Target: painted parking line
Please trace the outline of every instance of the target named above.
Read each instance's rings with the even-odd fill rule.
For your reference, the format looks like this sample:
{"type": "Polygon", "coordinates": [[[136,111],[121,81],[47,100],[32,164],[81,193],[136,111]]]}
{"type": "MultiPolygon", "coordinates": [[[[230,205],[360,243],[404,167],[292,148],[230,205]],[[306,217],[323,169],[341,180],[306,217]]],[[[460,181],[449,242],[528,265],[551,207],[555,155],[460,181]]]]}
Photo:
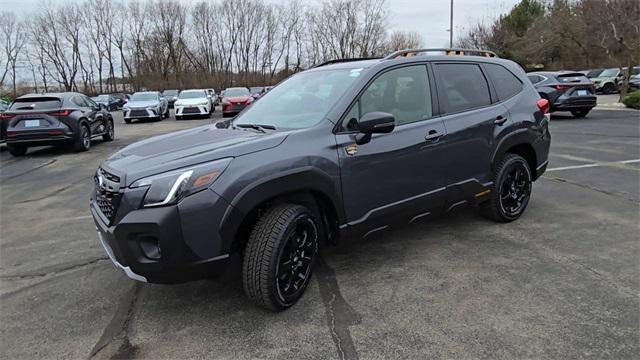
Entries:
{"type": "Polygon", "coordinates": [[[552,168],[545,170],[548,171],[558,171],[575,169],[588,168],[604,166],[608,166],[616,164],[624,164],[639,163],[640,159],[634,159],[630,160],[627,160],[611,162],[602,162],[586,164],[571,166],[552,168]]]}

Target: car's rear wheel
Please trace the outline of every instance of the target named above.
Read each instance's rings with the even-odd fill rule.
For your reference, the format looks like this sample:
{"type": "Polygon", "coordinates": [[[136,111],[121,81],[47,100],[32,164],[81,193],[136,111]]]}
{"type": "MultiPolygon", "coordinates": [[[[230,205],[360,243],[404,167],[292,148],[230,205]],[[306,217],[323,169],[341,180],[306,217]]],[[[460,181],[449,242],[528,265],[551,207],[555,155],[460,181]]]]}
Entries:
{"type": "Polygon", "coordinates": [[[571,110],[571,114],[575,117],[578,118],[582,118],[586,116],[590,111],[590,109],[580,109],[578,110],[571,110]]]}
{"type": "Polygon", "coordinates": [[[91,144],[91,136],[89,128],[85,125],[81,125],[77,136],[74,142],[74,150],[80,152],[89,151],[91,144]]]}
{"type": "Polygon", "coordinates": [[[615,91],[615,87],[612,83],[608,83],[603,86],[602,90],[604,94],[611,94],[615,91]]]}
{"type": "Polygon", "coordinates": [[[9,152],[12,156],[17,157],[23,156],[27,153],[28,147],[23,145],[21,145],[7,144],[7,148],[9,152]]]}
{"type": "Polygon", "coordinates": [[[309,282],[318,248],[320,232],[318,223],[313,215],[306,207],[292,204],[283,204],[272,207],[261,216],[252,231],[245,249],[243,264],[243,282],[245,293],[252,301],[265,308],[275,311],[283,310],[295,304],[302,296],[309,282]]]}
{"type": "Polygon", "coordinates": [[[501,222],[509,222],[518,219],[524,212],[528,204],[532,188],[532,176],[531,171],[527,162],[523,157],[515,154],[507,154],[494,171],[494,181],[492,186],[490,198],[486,201],[480,204],[480,208],[483,215],[493,220],[501,222]]]}
{"type": "Polygon", "coordinates": [[[109,119],[107,122],[106,126],[107,126],[106,132],[103,136],[103,140],[106,141],[113,141],[115,136],[115,133],[113,120],[109,119]]]}

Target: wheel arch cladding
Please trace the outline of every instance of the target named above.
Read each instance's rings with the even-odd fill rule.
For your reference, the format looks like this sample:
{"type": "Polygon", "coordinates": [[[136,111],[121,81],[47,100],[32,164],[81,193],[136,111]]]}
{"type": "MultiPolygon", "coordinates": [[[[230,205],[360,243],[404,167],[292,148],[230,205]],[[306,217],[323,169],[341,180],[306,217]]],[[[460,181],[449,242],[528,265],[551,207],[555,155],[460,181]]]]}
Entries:
{"type": "Polygon", "coordinates": [[[231,201],[232,209],[225,214],[221,227],[223,238],[227,239],[230,252],[241,250],[244,246],[253,226],[261,214],[269,207],[279,203],[288,202],[305,206],[316,213],[330,241],[339,233],[338,225],[344,218],[338,192],[329,176],[318,170],[311,168],[306,168],[299,171],[275,178],[271,178],[249,186],[240,193],[231,201]]]}
{"type": "Polygon", "coordinates": [[[519,131],[514,133],[510,136],[503,138],[499,144],[495,153],[492,159],[492,169],[497,166],[507,153],[515,154],[524,158],[527,162],[532,173],[533,179],[537,179],[538,154],[532,144],[535,142],[536,137],[530,130],[522,129],[519,131]]]}

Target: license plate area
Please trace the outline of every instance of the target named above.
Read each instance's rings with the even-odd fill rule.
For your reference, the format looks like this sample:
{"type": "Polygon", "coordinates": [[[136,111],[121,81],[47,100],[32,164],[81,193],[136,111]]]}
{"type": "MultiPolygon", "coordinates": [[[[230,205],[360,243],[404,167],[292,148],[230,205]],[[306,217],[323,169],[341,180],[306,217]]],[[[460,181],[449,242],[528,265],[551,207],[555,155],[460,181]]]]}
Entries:
{"type": "Polygon", "coordinates": [[[39,127],[40,125],[40,120],[24,120],[24,127],[29,128],[35,127],[39,127]]]}
{"type": "Polygon", "coordinates": [[[577,90],[577,95],[580,96],[587,96],[588,94],[588,90],[577,90]]]}

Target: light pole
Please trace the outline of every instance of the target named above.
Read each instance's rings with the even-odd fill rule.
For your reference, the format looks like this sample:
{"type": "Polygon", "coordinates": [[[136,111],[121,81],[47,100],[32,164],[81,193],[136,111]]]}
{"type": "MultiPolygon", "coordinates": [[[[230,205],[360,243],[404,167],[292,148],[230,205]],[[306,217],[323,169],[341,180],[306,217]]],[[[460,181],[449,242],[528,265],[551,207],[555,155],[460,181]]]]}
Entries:
{"type": "Polygon", "coordinates": [[[454,0],[451,0],[450,5],[450,26],[449,30],[450,34],[450,40],[449,47],[452,48],[453,46],[453,6],[454,0]]]}

